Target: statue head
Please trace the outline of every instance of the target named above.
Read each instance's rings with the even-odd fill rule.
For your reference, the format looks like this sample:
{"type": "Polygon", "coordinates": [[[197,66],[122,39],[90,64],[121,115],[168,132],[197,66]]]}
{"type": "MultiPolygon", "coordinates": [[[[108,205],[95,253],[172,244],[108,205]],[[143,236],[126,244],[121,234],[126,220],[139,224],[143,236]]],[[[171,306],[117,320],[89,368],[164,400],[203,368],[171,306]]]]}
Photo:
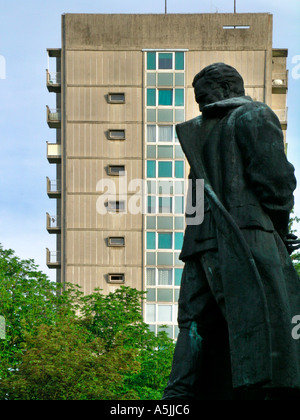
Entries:
{"type": "Polygon", "coordinates": [[[200,111],[202,111],[204,106],[218,101],[235,97],[245,95],[244,84],[243,79],[236,69],[224,63],[214,63],[204,68],[194,77],[193,84],[196,102],[199,104],[200,111]]]}

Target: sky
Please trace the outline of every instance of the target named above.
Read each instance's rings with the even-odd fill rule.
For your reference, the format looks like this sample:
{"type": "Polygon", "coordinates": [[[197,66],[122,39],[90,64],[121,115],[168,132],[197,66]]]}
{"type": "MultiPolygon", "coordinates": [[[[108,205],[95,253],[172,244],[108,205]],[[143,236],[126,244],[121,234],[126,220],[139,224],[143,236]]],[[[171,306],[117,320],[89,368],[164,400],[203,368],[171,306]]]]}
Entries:
{"type": "MultiPolygon", "coordinates": [[[[61,15],[65,13],[165,13],[165,0],[153,0],[149,2],[134,0],[112,0],[108,1],[90,0],[0,0],[0,238],[0,242],[4,248],[12,248],[21,259],[34,259],[37,265],[51,280],[55,280],[55,271],[46,267],[46,249],[55,250],[55,235],[49,235],[46,229],[46,212],[55,215],[55,200],[50,200],[46,193],[46,178],[55,179],[55,165],[48,163],[46,156],[46,141],[55,142],[55,130],[49,128],[46,122],[46,105],[55,106],[55,95],[49,93],[46,87],[47,48],[61,48],[61,15]]],[[[275,0],[236,0],[236,13],[256,13],[267,12],[273,14],[273,48],[289,48],[287,65],[289,72],[288,109],[288,125],[287,136],[289,161],[294,165],[299,186],[295,193],[295,214],[300,217],[300,121],[300,4],[299,0],[290,0],[286,2],[275,0]]],[[[232,13],[234,9],[234,0],[167,0],[167,13],[232,13]]]]}

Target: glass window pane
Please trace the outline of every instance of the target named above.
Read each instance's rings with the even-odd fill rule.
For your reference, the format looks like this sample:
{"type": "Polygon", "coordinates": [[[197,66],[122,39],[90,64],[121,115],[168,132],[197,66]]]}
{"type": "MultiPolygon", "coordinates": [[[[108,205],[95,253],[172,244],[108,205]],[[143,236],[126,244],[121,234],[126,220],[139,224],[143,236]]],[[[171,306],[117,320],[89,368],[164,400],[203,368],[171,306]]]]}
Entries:
{"type": "Polygon", "coordinates": [[[147,85],[150,86],[156,86],[156,73],[148,73],[147,76],[147,85]]]}
{"type": "Polygon", "coordinates": [[[184,89],[175,89],[175,106],[184,106],[184,89]]]}
{"type": "Polygon", "coordinates": [[[147,157],[150,158],[156,158],[156,146],[154,145],[155,146],[150,145],[150,147],[148,144],[147,149],[147,157]]]}
{"type": "Polygon", "coordinates": [[[177,302],[178,302],[179,297],[180,289],[174,289],[174,301],[177,302]]]}
{"type": "Polygon", "coordinates": [[[158,177],[167,177],[171,178],[172,176],[172,162],[166,161],[168,162],[161,161],[159,162],[158,163],[158,177]]]}
{"type": "Polygon", "coordinates": [[[175,109],[175,122],[183,122],[184,120],[184,109],[175,109]]]}
{"type": "MultiPolygon", "coordinates": [[[[147,291],[147,301],[156,301],[156,289],[154,288],[148,288],[147,291]]],[[[165,300],[165,301],[169,302],[166,300],[165,300]]]]}
{"type": "Polygon", "coordinates": [[[148,194],[156,194],[156,181],[147,181],[147,190],[148,194]]]}
{"type": "Polygon", "coordinates": [[[146,262],[147,260],[147,265],[156,265],[156,253],[154,252],[147,252],[146,256],[147,256],[146,262]]]}
{"type": "Polygon", "coordinates": [[[152,249],[152,250],[156,249],[155,236],[156,235],[155,232],[147,232],[147,249],[152,249]]]}
{"type": "Polygon", "coordinates": [[[148,196],[148,200],[147,213],[154,214],[152,213],[156,213],[156,197],[154,196],[148,196]]]}
{"type": "Polygon", "coordinates": [[[156,106],[156,89],[150,88],[148,88],[147,91],[147,106],[156,106]]]}
{"type": "Polygon", "coordinates": [[[175,217],[175,229],[179,230],[180,229],[184,229],[184,218],[182,217],[175,217]]]}
{"type": "Polygon", "coordinates": [[[176,250],[180,250],[182,249],[183,241],[183,232],[175,232],[175,248],[176,250]]]}
{"type": "Polygon", "coordinates": [[[180,254],[179,252],[175,252],[174,255],[174,265],[178,266],[182,266],[183,264],[183,263],[179,258],[180,254]]]}
{"type": "Polygon", "coordinates": [[[156,322],[156,305],[154,304],[147,304],[146,307],[146,322],[156,322]]]}
{"type": "Polygon", "coordinates": [[[169,195],[173,194],[173,181],[158,181],[158,194],[169,195]]]}
{"type": "Polygon", "coordinates": [[[155,178],[156,176],[156,161],[151,160],[147,160],[147,177],[150,178],[155,178]]]}
{"type": "Polygon", "coordinates": [[[184,194],[184,181],[175,181],[175,194],[184,194]]]}
{"type": "Polygon", "coordinates": [[[168,337],[173,339],[174,338],[173,333],[173,325],[159,325],[158,327],[158,331],[165,331],[168,337]]]}
{"type": "Polygon", "coordinates": [[[158,269],[158,285],[172,285],[172,269],[158,269]]]}
{"type": "Polygon", "coordinates": [[[175,76],[175,86],[184,86],[184,73],[176,73],[175,76]]]}
{"type": "Polygon", "coordinates": [[[173,86],[173,74],[171,73],[159,73],[158,76],[158,86],[173,86]]]}
{"type": "Polygon", "coordinates": [[[184,70],[184,52],[176,52],[175,55],[175,69],[178,70],[184,70]]]}
{"type": "Polygon", "coordinates": [[[173,158],[173,146],[158,146],[158,158],[173,158]]]}
{"type": "Polygon", "coordinates": [[[158,305],[158,322],[172,322],[172,305],[158,305]]]}
{"type": "Polygon", "coordinates": [[[172,249],[172,233],[158,233],[158,248],[161,249],[172,249]]]}
{"type": "Polygon", "coordinates": [[[175,161],[175,177],[178,178],[184,178],[184,161],[175,161]]]}
{"type": "MultiPolygon", "coordinates": [[[[173,89],[162,89],[157,92],[159,93],[158,100],[158,105],[163,106],[172,106],[173,104],[173,89]]],[[[148,90],[150,90],[149,88],[148,90]]]]}
{"type": "Polygon", "coordinates": [[[147,272],[146,270],[147,276],[147,280],[146,278],[147,284],[148,286],[153,285],[154,287],[155,283],[155,269],[153,268],[147,268],[147,272]]]}
{"type": "Polygon", "coordinates": [[[158,68],[161,69],[172,69],[172,53],[159,53],[159,63],[158,68]]]}
{"type": "Polygon", "coordinates": [[[159,197],[159,213],[167,214],[168,213],[172,213],[172,197],[159,197]]]}
{"type": "MultiPolygon", "coordinates": [[[[157,115],[158,122],[162,123],[163,122],[169,122],[167,123],[173,122],[173,109],[159,109],[158,112],[158,117],[157,115]]],[[[180,109],[180,111],[184,111],[182,110],[180,109]]],[[[176,109],[175,112],[177,111],[176,109]]]]}
{"type": "Polygon", "coordinates": [[[148,52],[147,55],[147,69],[150,70],[156,70],[156,53],[154,52],[148,52]]]}
{"type": "Polygon", "coordinates": [[[172,142],[173,138],[173,126],[167,125],[165,126],[158,126],[158,141],[161,142],[172,142]]]}
{"type": "Polygon", "coordinates": [[[184,154],[182,149],[181,146],[175,146],[175,158],[180,158],[184,157],[184,154]]]}
{"type": "Polygon", "coordinates": [[[169,217],[159,216],[157,218],[157,228],[160,229],[173,229],[173,217],[169,217]]]}
{"type": "Polygon", "coordinates": [[[175,286],[180,286],[181,282],[182,272],[183,274],[183,269],[179,268],[175,268],[175,286]]]}
{"type": "Polygon", "coordinates": [[[154,109],[148,109],[147,112],[147,122],[156,122],[156,110],[154,109]]]}
{"type": "Polygon", "coordinates": [[[157,265],[167,266],[172,265],[173,265],[173,253],[165,252],[158,252],[157,255],[157,265]]]}
{"type": "Polygon", "coordinates": [[[147,125],[147,141],[150,142],[155,142],[156,140],[156,126],[154,125],[147,125]]]}
{"type": "Polygon", "coordinates": [[[158,289],[157,292],[157,301],[160,302],[173,302],[173,289],[166,289],[162,288],[164,289],[158,289]]]}
{"type": "Polygon", "coordinates": [[[147,229],[156,229],[156,217],[154,216],[147,216],[147,229]]]}
{"type": "Polygon", "coordinates": [[[176,196],[175,199],[175,213],[178,214],[183,214],[184,212],[184,197],[180,197],[176,196]]]}

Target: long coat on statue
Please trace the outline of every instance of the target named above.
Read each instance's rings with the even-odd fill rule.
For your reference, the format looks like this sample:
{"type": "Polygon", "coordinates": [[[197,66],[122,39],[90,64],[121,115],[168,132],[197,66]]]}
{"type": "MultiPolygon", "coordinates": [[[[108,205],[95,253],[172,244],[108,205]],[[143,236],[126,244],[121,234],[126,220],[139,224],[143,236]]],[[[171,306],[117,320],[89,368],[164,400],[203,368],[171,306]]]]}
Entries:
{"type": "MultiPolygon", "coordinates": [[[[185,152],[185,139],[190,138],[194,144],[193,154],[203,169],[204,182],[210,186],[215,196],[244,238],[244,243],[256,274],[246,280],[245,271],[239,260],[238,254],[232,255],[230,242],[224,233],[220,233],[220,221],[209,196],[205,195],[204,206],[204,221],[199,225],[187,225],[181,255],[181,260],[186,261],[213,247],[217,247],[219,251],[229,336],[233,387],[253,386],[264,383],[267,387],[286,388],[300,388],[300,340],[295,340],[292,336],[292,318],[300,312],[300,281],[282,239],[288,232],[289,216],[294,204],[293,193],[296,187],[294,168],[288,161],[285,154],[283,136],[279,120],[269,107],[248,97],[236,97],[207,105],[203,111],[203,115],[181,124],[177,125],[178,136],[185,152]]],[[[195,181],[195,175],[191,169],[190,178],[195,181]]]]}

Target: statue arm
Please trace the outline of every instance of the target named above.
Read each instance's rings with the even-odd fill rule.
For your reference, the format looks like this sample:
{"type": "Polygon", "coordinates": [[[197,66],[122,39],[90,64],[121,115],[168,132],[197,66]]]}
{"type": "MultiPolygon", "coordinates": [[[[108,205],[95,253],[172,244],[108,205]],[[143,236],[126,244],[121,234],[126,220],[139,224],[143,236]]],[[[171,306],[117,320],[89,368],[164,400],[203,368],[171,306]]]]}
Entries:
{"type": "Polygon", "coordinates": [[[236,137],[241,151],[245,169],[246,177],[264,209],[271,219],[275,228],[283,239],[288,233],[288,228],[289,216],[294,204],[294,198],[293,193],[296,187],[296,180],[294,174],[294,168],[292,164],[288,162],[284,150],[283,134],[279,120],[272,110],[267,105],[260,103],[254,103],[253,108],[246,109],[241,116],[236,119],[236,137]]]}

